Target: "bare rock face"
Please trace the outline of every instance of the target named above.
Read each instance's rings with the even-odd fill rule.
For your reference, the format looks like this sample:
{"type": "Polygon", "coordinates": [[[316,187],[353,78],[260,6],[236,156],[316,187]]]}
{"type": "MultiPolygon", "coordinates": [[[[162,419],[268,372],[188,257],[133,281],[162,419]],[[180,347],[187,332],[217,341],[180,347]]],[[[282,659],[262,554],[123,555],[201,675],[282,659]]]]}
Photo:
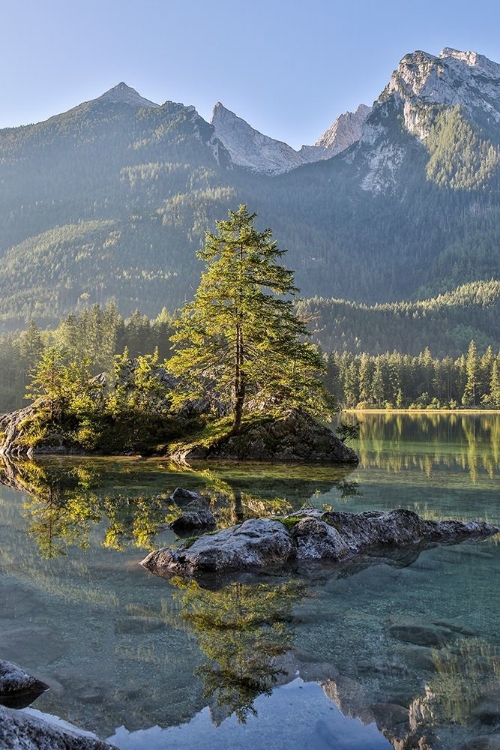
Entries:
{"type": "Polygon", "coordinates": [[[0,704],[12,708],[23,708],[29,705],[40,695],[44,692],[49,689],[48,685],[34,677],[17,665],[7,661],[0,660],[0,704]]]}
{"type": "Polygon", "coordinates": [[[229,153],[234,164],[265,174],[278,174],[288,171],[305,163],[304,158],[286,143],[274,139],[261,133],[253,128],[244,120],[233,113],[218,102],[214,108],[211,123],[214,127],[217,138],[222,142],[229,153]]]}
{"type": "Polygon", "coordinates": [[[0,706],[0,747],[5,750],[113,750],[114,746],[104,742],[87,733],[81,733],[75,727],[73,731],[62,725],[50,724],[46,721],[34,716],[5,708],[0,706]]]}
{"type": "Polygon", "coordinates": [[[149,571],[159,574],[179,574],[188,576],[206,572],[236,572],[244,570],[260,570],[285,566],[292,562],[339,561],[377,547],[403,548],[423,542],[437,541],[451,543],[474,537],[484,537],[498,533],[499,529],[484,522],[426,521],[411,511],[401,509],[388,512],[373,511],[357,514],[341,512],[328,512],[318,516],[289,517],[282,520],[252,519],[213,535],[205,535],[190,545],[184,545],[176,549],[165,548],[151,553],[140,563],[149,571]]]}
{"type": "Polygon", "coordinates": [[[362,127],[373,108],[361,103],[355,112],[347,112],[339,116],[326,132],[316,142],[315,147],[322,147],[324,150],[323,159],[331,158],[337,154],[345,150],[359,140],[361,136],[362,127]]]}

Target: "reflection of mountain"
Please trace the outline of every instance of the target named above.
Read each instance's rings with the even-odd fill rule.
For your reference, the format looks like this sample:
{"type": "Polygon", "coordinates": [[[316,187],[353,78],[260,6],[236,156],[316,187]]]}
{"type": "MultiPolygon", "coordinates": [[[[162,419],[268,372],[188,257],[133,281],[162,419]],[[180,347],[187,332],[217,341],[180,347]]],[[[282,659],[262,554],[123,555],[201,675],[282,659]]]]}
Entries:
{"type": "Polygon", "coordinates": [[[215,590],[203,589],[193,582],[176,581],[183,619],[195,633],[202,652],[209,660],[196,670],[203,680],[205,697],[210,701],[212,721],[217,725],[234,713],[240,722],[258,713],[254,704],[259,694],[270,695],[274,687],[290,683],[299,675],[305,682],[316,682],[322,686],[325,696],[335,703],[345,717],[358,718],[365,725],[375,724],[396,750],[430,750],[435,747],[436,736],[445,734],[451,744],[442,747],[458,747],[456,726],[473,728],[477,717],[485,725],[491,722],[494,711],[494,701],[500,693],[500,663],[498,649],[483,639],[464,634],[468,630],[458,622],[446,621],[429,622],[396,615],[389,619],[390,631],[400,641],[381,662],[374,656],[372,662],[362,661],[358,653],[348,673],[321,659],[326,643],[315,643],[317,654],[294,651],[295,630],[301,626],[301,612],[314,591],[292,580],[279,584],[232,584],[215,590]],[[417,645],[422,641],[437,644],[433,646],[417,645]],[[410,667],[413,673],[410,682],[407,675],[410,667]]]}
{"type": "Polygon", "coordinates": [[[174,583],[180,588],[181,612],[183,617],[193,628],[197,635],[200,647],[209,660],[196,671],[203,678],[205,698],[215,698],[217,722],[234,713],[240,722],[246,722],[248,715],[257,714],[252,703],[261,694],[269,695],[278,678],[287,673],[277,665],[277,657],[287,652],[293,645],[293,631],[285,624],[290,621],[292,604],[305,594],[305,586],[293,580],[278,585],[233,583],[215,591],[200,588],[196,582],[186,583],[174,579],[174,583]]]}

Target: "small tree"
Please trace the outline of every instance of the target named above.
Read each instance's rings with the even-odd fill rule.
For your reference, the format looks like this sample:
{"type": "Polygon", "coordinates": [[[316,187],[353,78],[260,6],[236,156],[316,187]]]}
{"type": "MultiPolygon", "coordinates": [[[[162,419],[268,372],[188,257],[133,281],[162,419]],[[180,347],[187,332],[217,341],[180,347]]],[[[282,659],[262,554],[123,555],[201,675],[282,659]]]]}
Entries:
{"type": "Polygon", "coordinates": [[[219,400],[230,405],[233,416],[233,433],[239,433],[243,412],[249,398],[257,395],[288,406],[301,406],[312,412],[325,413],[327,400],[322,383],[324,365],[316,349],[304,340],[308,330],[294,312],[292,298],[298,291],[294,285],[293,274],[277,262],[286,252],[278,249],[270,228],[258,233],[254,225],[256,214],[250,214],[243,204],[237,212],[229,211],[229,220],[217,222],[217,234],[207,233],[205,249],[197,255],[207,264],[194,300],[186,306],[175,323],[176,331],[172,338],[176,351],[169,364],[169,369],[182,379],[181,400],[205,394],[209,388],[219,400]]]}

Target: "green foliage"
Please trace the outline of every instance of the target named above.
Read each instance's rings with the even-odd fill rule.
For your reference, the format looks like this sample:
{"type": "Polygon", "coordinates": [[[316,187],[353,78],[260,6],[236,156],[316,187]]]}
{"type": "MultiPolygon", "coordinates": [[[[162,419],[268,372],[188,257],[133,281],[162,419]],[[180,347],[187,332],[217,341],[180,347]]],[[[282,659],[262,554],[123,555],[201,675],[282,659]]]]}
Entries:
{"type": "Polygon", "coordinates": [[[359,438],[360,432],[360,423],[355,423],[341,422],[336,429],[336,433],[339,438],[345,443],[351,440],[355,440],[359,438]]]}
{"type": "Polygon", "coordinates": [[[500,158],[499,150],[488,140],[482,138],[479,132],[466,119],[460,107],[443,110],[438,116],[425,143],[430,155],[426,168],[427,178],[438,185],[450,187],[454,189],[477,189],[486,185],[498,169],[500,158]]]}
{"type": "Polygon", "coordinates": [[[194,299],[184,308],[175,323],[176,332],[172,338],[176,351],[169,364],[171,371],[181,378],[181,388],[177,397],[182,401],[208,395],[222,408],[229,406],[233,415],[233,432],[239,432],[244,410],[249,400],[256,399],[286,406],[301,406],[312,412],[322,414],[326,413],[326,400],[321,381],[323,364],[315,348],[303,340],[308,330],[294,312],[291,298],[297,291],[293,283],[293,273],[277,263],[285,251],[279,250],[270,229],[258,233],[254,225],[256,214],[249,214],[244,205],[236,212],[229,211],[229,220],[217,222],[217,234],[207,233],[205,250],[198,255],[207,265],[194,299]]]}
{"type": "MultiPolygon", "coordinates": [[[[500,347],[500,335],[498,325],[500,313],[500,280],[491,280],[467,284],[433,298],[412,302],[402,302],[369,306],[338,299],[325,299],[317,297],[297,302],[297,310],[299,315],[310,322],[313,337],[324,349],[379,354],[396,349],[402,353],[416,355],[432,342],[433,351],[440,357],[451,356],[456,357],[466,352],[472,338],[482,350],[490,344],[495,348],[500,347]]],[[[360,366],[363,370],[360,385],[360,400],[365,400],[373,373],[366,370],[368,363],[361,361],[360,366]]]]}

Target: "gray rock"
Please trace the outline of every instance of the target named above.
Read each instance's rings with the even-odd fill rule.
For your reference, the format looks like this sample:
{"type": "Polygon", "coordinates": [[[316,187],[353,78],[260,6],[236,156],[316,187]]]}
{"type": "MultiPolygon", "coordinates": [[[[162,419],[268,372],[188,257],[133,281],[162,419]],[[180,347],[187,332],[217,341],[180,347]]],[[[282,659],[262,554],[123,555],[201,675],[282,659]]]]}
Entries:
{"type": "Polygon", "coordinates": [[[216,526],[216,521],[215,517],[211,511],[200,509],[186,512],[170,524],[170,528],[177,534],[183,534],[183,533],[198,529],[214,529],[216,526]]]}
{"type": "Polygon", "coordinates": [[[0,704],[13,708],[23,708],[31,703],[41,694],[50,688],[47,684],[34,677],[18,666],[8,661],[0,660],[0,704]]]}
{"type": "MultiPolygon", "coordinates": [[[[186,544],[176,549],[165,548],[151,553],[140,563],[152,572],[192,575],[203,571],[237,571],[282,566],[291,561],[340,560],[376,547],[400,548],[435,539],[444,542],[456,542],[472,536],[487,536],[497,533],[499,529],[483,522],[425,521],[413,512],[404,509],[387,512],[374,511],[358,514],[339,512],[324,513],[322,518],[306,517],[293,524],[293,518],[283,520],[253,519],[215,534],[203,536],[191,545],[186,544]],[[291,523],[290,531],[285,527],[291,523]]],[[[412,634],[410,642],[425,645],[439,645],[442,641],[437,637],[433,640],[414,640],[418,634],[412,634]]],[[[442,633],[444,641],[444,629],[433,628],[433,633],[442,633]]]]}
{"type": "Polygon", "coordinates": [[[196,571],[226,571],[252,569],[284,564],[293,552],[293,545],[291,537],[281,522],[262,519],[251,519],[240,525],[226,529],[215,535],[203,536],[188,547],[184,546],[177,549],[166,548],[150,553],[141,563],[144,567],[153,572],[164,570],[172,572],[192,574],[196,571]]]}
{"type": "Polygon", "coordinates": [[[193,507],[202,507],[206,505],[206,502],[204,498],[196,492],[179,487],[174,490],[169,499],[180,508],[193,507]]]}
{"type": "Polygon", "coordinates": [[[321,560],[325,559],[338,560],[344,558],[349,554],[350,548],[341,534],[333,527],[327,523],[316,518],[306,518],[294,525],[290,533],[296,546],[296,554],[299,559],[304,560],[321,560]]]}
{"type": "Polygon", "coordinates": [[[437,627],[422,625],[394,625],[389,630],[390,634],[398,640],[409,643],[421,646],[434,647],[440,647],[446,645],[449,641],[449,633],[437,627]]]}
{"type": "Polygon", "coordinates": [[[4,750],[116,750],[115,746],[106,743],[87,733],[81,734],[76,727],[70,730],[63,726],[51,724],[40,718],[6,708],[0,707],[0,747],[4,750]]]}

